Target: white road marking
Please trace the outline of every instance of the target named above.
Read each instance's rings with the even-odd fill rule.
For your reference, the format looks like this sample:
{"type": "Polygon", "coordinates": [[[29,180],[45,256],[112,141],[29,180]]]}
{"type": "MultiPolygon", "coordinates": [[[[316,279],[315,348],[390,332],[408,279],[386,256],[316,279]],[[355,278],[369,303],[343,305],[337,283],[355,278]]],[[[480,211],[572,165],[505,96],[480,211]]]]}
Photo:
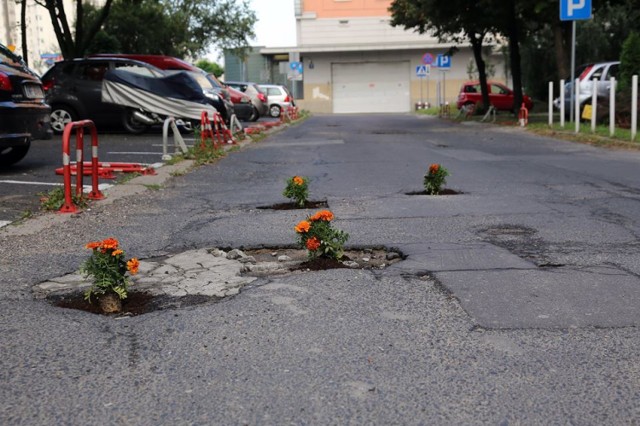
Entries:
{"type": "Polygon", "coordinates": [[[5,180],[0,180],[0,183],[17,184],[33,185],[50,186],[62,186],[65,184],[61,183],[57,183],[39,182],[25,181],[5,180]]]}
{"type": "MultiPolygon", "coordinates": [[[[31,185],[42,186],[64,186],[64,183],[35,182],[25,181],[5,180],[0,180],[0,183],[17,184],[31,185]]],[[[112,184],[104,183],[100,183],[98,187],[100,191],[101,190],[105,190],[115,185],[112,184]]],[[[92,189],[92,185],[83,185],[83,192],[90,192],[92,189]]],[[[73,184],[74,189],[76,184],[73,184]]]]}

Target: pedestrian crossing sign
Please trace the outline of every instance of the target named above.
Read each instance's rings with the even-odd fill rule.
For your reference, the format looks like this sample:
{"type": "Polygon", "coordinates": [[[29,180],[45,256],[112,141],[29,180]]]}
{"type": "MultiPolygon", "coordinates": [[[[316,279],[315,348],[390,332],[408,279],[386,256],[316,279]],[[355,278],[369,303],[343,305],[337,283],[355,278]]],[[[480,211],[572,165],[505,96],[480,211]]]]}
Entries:
{"type": "Polygon", "coordinates": [[[419,77],[425,77],[429,75],[430,73],[430,66],[428,65],[419,65],[417,66],[416,67],[416,76],[419,77]]]}

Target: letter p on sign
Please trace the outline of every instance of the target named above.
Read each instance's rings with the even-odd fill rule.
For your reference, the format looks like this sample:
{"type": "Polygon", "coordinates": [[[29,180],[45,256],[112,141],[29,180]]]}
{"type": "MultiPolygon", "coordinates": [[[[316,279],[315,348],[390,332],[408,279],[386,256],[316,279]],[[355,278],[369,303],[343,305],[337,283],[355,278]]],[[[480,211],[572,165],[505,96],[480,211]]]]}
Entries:
{"type": "Polygon", "coordinates": [[[564,21],[571,20],[585,20],[591,18],[591,0],[560,0],[560,19],[564,21]]]}

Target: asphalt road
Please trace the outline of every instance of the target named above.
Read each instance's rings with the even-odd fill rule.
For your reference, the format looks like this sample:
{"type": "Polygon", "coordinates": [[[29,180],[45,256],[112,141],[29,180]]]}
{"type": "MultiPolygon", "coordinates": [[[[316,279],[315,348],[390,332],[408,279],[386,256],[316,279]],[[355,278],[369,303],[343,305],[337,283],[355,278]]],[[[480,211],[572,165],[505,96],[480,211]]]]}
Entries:
{"type": "Polygon", "coordinates": [[[640,419],[640,245],[638,239],[640,211],[640,152],[615,151],[530,135],[520,129],[456,123],[409,115],[315,116],[191,173],[171,178],[159,190],[94,205],[89,211],[71,216],[53,215],[49,224],[34,220],[0,229],[0,423],[13,425],[194,424],[463,424],[468,425],[637,424],[640,419]],[[397,246],[408,258],[384,270],[372,271],[342,269],[262,278],[230,299],[118,319],[61,309],[32,297],[33,285],[75,271],[87,255],[84,243],[108,236],[118,237],[129,255],[148,259],[198,248],[284,247],[295,243],[294,225],[309,212],[264,210],[257,207],[284,201],[281,194],[288,176],[309,176],[311,199],[325,199],[336,216],[335,226],[350,233],[350,247],[397,246]],[[460,194],[448,196],[406,195],[421,189],[423,176],[430,163],[440,163],[451,172],[446,186],[460,194]]]}

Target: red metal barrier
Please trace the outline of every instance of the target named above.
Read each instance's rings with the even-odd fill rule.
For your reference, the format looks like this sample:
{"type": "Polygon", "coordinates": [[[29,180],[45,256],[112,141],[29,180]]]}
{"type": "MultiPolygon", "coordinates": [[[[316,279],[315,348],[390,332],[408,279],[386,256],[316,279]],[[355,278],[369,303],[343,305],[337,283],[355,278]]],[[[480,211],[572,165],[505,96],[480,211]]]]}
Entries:
{"type": "Polygon", "coordinates": [[[219,113],[215,112],[213,115],[213,126],[211,122],[207,111],[203,111],[201,114],[201,143],[200,145],[201,149],[205,149],[207,144],[207,138],[210,140],[214,149],[220,144],[236,144],[231,131],[227,127],[219,113]]]}
{"type": "Polygon", "coordinates": [[[222,143],[232,144],[236,143],[233,137],[232,133],[227,127],[221,115],[217,111],[214,115],[214,124],[216,132],[218,139],[222,141],[222,143]]]}
{"type": "Polygon", "coordinates": [[[200,146],[201,150],[206,148],[207,138],[211,140],[212,145],[215,147],[214,137],[212,128],[207,111],[202,111],[201,116],[201,126],[200,131],[201,141],[200,146]]]}
{"type": "Polygon", "coordinates": [[[528,123],[528,111],[523,102],[522,105],[519,111],[519,123],[521,127],[525,127],[528,123]]]}
{"type": "MultiPolygon", "coordinates": [[[[98,162],[98,176],[102,179],[116,179],[114,172],[131,173],[139,173],[143,175],[156,175],[157,173],[152,167],[138,163],[130,163],[112,162],[108,163],[104,162],[98,162]]],[[[92,175],[93,171],[90,169],[85,169],[93,164],[89,162],[83,162],[82,167],[84,176],[92,175]]],[[[72,176],[77,175],[79,170],[78,163],[70,163],[71,173],[72,176]]],[[[56,174],[60,175],[64,174],[64,168],[56,168],[56,174]]]]}
{"type": "Polygon", "coordinates": [[[76,139],[76,153],[77,163],[76,186],[76,195],[82,195],[83,189],[84,164],[83,159],[84,128],[90,128],[92,139],[92,159],[91,163],[92,185],[92,191],[87,195],[91,199],[101,199],[105,197],[100,191],[98,185],[98,142],[97,131],[94,124],[91,120],[83,120],[81,121],[68,123],[65,127],[63,134],[63,173],[65,202],[58,212],[65,213],[72,213],[77,212],[77,207],[74,205],[71,192],[71,181],[70,144],[71,132],[75,129],[76,139]]]}

